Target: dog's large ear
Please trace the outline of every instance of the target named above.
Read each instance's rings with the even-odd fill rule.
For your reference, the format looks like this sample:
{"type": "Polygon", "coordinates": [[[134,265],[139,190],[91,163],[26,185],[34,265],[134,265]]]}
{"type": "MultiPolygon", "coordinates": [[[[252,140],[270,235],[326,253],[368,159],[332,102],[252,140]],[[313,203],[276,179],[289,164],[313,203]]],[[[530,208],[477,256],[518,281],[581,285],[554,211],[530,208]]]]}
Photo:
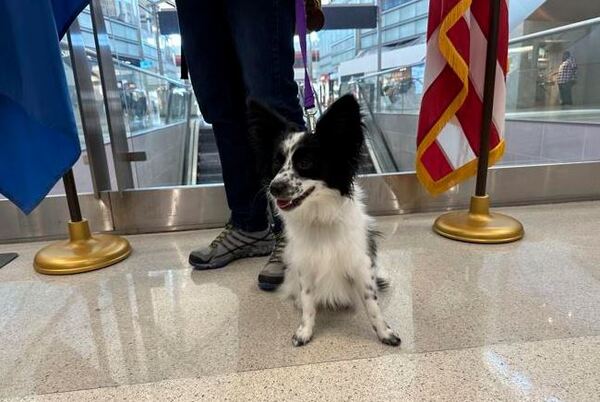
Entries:
{"type": "Polygon", "coordinates": [[[346,94],[335,101],[321,117],[316,124],[316,133],[324,140],[330,140],[337,143],[340,142],[354,147],[361,146],[364,141],[362,118],[360,110],[360,106],[355,98],[352,94],[346,94]]]}
{"type": "Polygon", "coordinates": [[[258,171],[263,181],[270,181],[272,178],[272,166],[275,148],[287,130],[288,124],[286,120],[276,112],[260,102],[254,99],[250,98],[247,103],[247,116],[250,139],[251,144],[255,152],[258,171]]]}
{"type": "Polygon", "coordinates": [[[317,122],[315,133],[319,139],[319,141],[326,150],[329,155],[335,156],[336,174],[337,177],[343,178],[344,184],[340,190],[344,195],[350,191],[352,180],[357,173],[361,159],[361,152],[365,141],[360,106],[354,96],[350,94],[346,94],[333,103],[317,122]]]}

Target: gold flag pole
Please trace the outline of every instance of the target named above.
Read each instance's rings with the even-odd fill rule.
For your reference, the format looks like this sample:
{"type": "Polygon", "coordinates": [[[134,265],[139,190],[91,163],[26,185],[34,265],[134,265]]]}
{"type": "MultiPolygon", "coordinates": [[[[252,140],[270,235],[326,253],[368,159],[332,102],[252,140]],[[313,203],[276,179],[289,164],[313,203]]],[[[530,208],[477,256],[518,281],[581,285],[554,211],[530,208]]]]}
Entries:
{"type": "Polygon", "coordinates": [[[107,234],[91,234],[88,221],[82,218],[74,179],[72,170],[70,170],[62,177],[65,189],[71,220],[68,225],[70,239],[52,244],[41,249],[36,255],[34,261],[34,267],[37,272],[52,275],[75,274],[107,267],[123,260],[131,254],[131,248],[129,242],[125,239],[119,236],[107,234]]]}
{"type": "Polygon", "coordinates": [[[524,230],[522,224],[510,216],[490,212],[490,198],[486,191],[490,135],[492,121],[495,85],[500,9],[500,0],[490,0],[490,32],[487,45],[482,122],[480,147],[475,195],[471,199],[469,211],[450,212],[437,218],[433,226],[435,232],[451,239],[476,243],[504,243],[519,240],[524,236],[524,230]]]}

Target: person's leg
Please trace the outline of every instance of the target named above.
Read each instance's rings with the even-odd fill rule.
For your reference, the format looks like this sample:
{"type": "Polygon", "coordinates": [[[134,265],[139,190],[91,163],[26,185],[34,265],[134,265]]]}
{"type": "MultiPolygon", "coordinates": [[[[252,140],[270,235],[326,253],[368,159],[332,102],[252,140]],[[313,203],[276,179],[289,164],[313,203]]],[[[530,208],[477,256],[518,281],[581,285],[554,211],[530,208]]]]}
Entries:
{"type": "Polygon", "coordinates": [[[178,11],[184,51],[195,93],[205,120],[212,123],[221,163],[228,205],[232,212],[231,223],[209,246],[190,252],[189,262],[197,269],[209,269],[222,267],[235,259],[270,254],[274,246],[274,237],[268,224],[266,199],[263,193],[248,139],[245,104],[246,92],[238,58],[233,44],[230,26],[223,1],[177,0],[178,11]]]}
{"type": "Polygon", "coordinates": [[[558,84],[559,92],[559,103],[564,106],[566,97],[565,92],[565,84],[558,84]]]}
{"type": "Polygon", "coordinates": [[[257,172],[247,133],[245,104],[246,100],[246,91],[238,57],[232,36],[232,26],[234,22],[230,21],[224,1],[177,0],[178,13],[184,51],[195,93],[205,120],[212,123],[220,158],[228,204],[232,212],[232,222],[235,227],[251,232],[263,230],[268,226],[267,213],[267,202],[257,172]]]}
{"type": "Polygon", "coordinates": [[[565,84],[565,95],[566,93],[565,103],[568,105],[573,105],[572,94],[573,83],[572,81],[565,84]]]}
{"type": "MultiPolygon", "coordinates": [[[[293,42],[293,38],[295,31],[295,9],[294,0],[257,0],[250,2],[243,0],[230,0],[228,10],[228,14],[232,23],[233,39],[242,68],[242,72],[248,95],[267,104],[292,122],[304,127],[303,113],[298,100],[298,88],[294,79],[294,67],[295,54],[293,42]]],[[[280,219],[274,214],[273,219],[275,232],[280,233],[283,227],[280,219]]]]}
{"type": "MultiPolygon", "coordinates": [[[[298,100],[298,88],[294,80],[294,63],[295,55],[293,41],[295,26],[295,10],[294,0],[229,0],[227,10],[233,34],[233,40],[240,62],[248,96],[255,98],[265,103],[299,126],[304,127],[303,113],[298,100]]],[[[276,247],[269,261],[259,275],[258,279],[259,287],[264,290],[273,290],[283,282],[284,266],[281,256],[285,242],[282,232],[282,225],[278,217],[274,215],[274,229],[277,239],[276,247]]]]}
{"type": "Polygon", "coordinates": [[[295,30],[295,5],[294,0],[229,0],[227,10],[233,35],[233,41],[241,64],[243,76],[248,96],[255,98],[265,103],[293,122],[304,127],[303,113],[298,100],[298,88],[294,80],[294,65],[295,53],[293,43],[293,38],[295,30]]]}

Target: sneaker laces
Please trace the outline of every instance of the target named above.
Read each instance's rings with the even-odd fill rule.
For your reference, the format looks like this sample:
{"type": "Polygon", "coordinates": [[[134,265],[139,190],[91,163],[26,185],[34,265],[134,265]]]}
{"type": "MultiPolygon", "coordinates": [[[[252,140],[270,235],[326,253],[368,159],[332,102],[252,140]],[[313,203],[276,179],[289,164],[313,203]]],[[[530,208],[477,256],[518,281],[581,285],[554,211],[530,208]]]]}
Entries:
{"type": "Polygon", "coordinates": [[[278,263],[283,264],[283,251],[286,245],[286,240],[283,232],[281,233],[275,234],[275,245],[271,254],[269,258],[268,263],[278,263]]]}
{"type": "Polygon", "coordinates": [[[225,227],[225,229],[211,242],[209,247],[214,248],[218,247],[218,246],[232,231],[234,229],[232,224],[228,223],[225,227]]]}

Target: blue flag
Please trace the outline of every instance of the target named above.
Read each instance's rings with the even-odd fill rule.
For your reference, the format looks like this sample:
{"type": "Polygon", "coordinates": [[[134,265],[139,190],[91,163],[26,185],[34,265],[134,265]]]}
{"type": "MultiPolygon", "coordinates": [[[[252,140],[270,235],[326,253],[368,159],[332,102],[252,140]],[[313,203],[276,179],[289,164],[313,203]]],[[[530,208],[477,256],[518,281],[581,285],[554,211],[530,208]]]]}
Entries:
{"type": "Polygon", "coordinates": [[[82,0],[0,0],[0,192],[26,213],[31,212],[41,201],[62,176],[77,160],[81,152],[75,120],[60,52],[59,39],[67,30],[70,24],[87,2],[82,0]]]}

